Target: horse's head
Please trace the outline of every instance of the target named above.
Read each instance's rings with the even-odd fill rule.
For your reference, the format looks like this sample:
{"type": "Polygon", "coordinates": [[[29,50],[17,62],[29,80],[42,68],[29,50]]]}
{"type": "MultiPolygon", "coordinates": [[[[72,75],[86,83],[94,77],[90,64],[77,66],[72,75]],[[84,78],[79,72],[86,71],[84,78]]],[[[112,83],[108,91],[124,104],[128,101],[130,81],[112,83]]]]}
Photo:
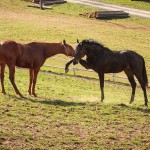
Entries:
{"type": "Polygon", "coordinates": [[[86,50],[85,50],[82,42],[80,42],[77,40],[78,45],[77,45],[75,50],[76,52],[74,58],[73,64],[76,65],[74,64],[78,64],[79,60],[85,56],[86,52],[86,50]]]}
{"type": "Polygon", "coordinates": [[[75,51],[73,47],[71,45],[67,44],[65,40],[63,40],[62,45],[64,46],[66,55],[69,56],[70,56],[74,57],[75,53],[75,51]]]}

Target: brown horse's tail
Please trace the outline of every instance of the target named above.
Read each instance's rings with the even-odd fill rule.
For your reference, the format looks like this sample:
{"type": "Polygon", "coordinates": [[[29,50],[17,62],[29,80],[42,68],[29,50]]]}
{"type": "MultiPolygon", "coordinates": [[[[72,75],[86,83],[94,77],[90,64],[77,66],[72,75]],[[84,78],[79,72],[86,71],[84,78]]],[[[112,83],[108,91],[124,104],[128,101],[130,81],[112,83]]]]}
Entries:
{"type": "Polygon", "coordinates": [[[143,79],[146,87],[147,86],[148,88],[148,82],[147,71],[146,70],[144,58],[143,59],[143,67],[142,71],[143,79]]]}

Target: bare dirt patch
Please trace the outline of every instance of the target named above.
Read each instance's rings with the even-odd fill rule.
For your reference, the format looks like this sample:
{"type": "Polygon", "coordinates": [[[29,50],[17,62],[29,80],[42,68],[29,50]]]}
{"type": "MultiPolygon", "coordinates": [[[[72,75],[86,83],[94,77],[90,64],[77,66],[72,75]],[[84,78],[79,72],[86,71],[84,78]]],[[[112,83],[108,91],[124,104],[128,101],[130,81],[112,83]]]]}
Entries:
{"type": "Polygon", "coordinates": [[[83,18],[84,17],[79,18],[71,17],[73,16],[56,15],[48,14],[50,15],[43,16],[28,12],[19,12],[5,11],[1,11],[0,16],[1,19],[6,19],[15,20],[23,22],[30,22],[32,26],[32,24],[37,24],[37,23],[42,25],[42,27],[49,27],[51,26],[56,28],[63,29],[67,27],[70,28],[75,28],[76,26],[80,26],[80,28],[84,29],[84,26],[91,26],[91,24],[95,24],[97,26],[101,26],[112,27],[113,24],[113,27],[135,30],[150,31],[150,27],[143,27],[142,25],[132,24],[133,25],[112,22],[110,21],[99,20],[83,18]],[[38,21],[42,19],[42,21],[38,21]],[[60,25],[61,22],[61,27],[60,25]]]}

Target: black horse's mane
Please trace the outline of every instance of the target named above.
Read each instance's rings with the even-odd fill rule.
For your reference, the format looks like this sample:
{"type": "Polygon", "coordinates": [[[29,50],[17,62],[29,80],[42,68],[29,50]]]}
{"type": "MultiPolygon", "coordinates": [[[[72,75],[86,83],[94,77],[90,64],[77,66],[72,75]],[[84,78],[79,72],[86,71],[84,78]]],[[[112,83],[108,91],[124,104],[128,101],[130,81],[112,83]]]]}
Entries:
{"type": "Polygon", "coordinates": [[[104,46],[103,44],[99,42],[92,39],[85,39],[81,42],[83,43],[85,43],[89,44],[87,43],[91,44],[95,44],[99,45],[104,46]]]}
{"type": "Polygon", "coordinates": [[[92,39],[86,39],[81,42],[83,45],[86,44],[95,45],[99,47],[100,47],[101,50],[106,51],[110,51],[111,53],[111,50],[105,46],[103,44],[92,39]]]}

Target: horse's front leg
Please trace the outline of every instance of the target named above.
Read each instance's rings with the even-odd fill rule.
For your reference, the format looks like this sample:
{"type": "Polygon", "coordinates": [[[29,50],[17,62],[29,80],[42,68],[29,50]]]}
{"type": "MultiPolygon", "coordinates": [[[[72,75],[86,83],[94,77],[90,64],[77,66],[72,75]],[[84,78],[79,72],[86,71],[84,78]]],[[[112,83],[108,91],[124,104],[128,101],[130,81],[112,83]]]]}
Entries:
{"type": "Polygon", "coordinates": [[[103,102],[104,98],[104,73],[98,73],[100,82],[100,86],[101,94],[101,102],[103,102]]]}
{"type": "Polygon", "coordinates": [[[6,94],[4,86],[4,74],[5,68],[5,64],[3,64],[5,63],[1,64],[1,81],[2,93],[6,94]]]}
{"type": "Polygon", "coordinates": [[[69,70],[69,67],[72,62],[73,64],[73,61],[74,59],[70,60],[65,66],[65,72],[66,74],[69,70]]]}
{"type": "Polygon", "coordinates": [[[37,96],[35,92],[35,87],[37,79],[38,73],[39,73],[39,69],[34,69],[34,75],[32,89],[32,93],[36,98],[37,96]]]}
{"type": "Polygon", "coordinates": [[[79,62],[81,65],[87,69],[91,69],[90,63],[89,65],[85,60],[81,59],[80,58],[79,62]]]}
{"type": "Polygon", "coordinates": [[[16,93],[17,94],[21,97],[23,97],[19,90],[18,89],[15,83],[15,76],[14,78],[15,74],[15,65],[8,65],[9,71],[9,78],[11,82],[11,84],[12,84],[14,89],[16,93]]]}

